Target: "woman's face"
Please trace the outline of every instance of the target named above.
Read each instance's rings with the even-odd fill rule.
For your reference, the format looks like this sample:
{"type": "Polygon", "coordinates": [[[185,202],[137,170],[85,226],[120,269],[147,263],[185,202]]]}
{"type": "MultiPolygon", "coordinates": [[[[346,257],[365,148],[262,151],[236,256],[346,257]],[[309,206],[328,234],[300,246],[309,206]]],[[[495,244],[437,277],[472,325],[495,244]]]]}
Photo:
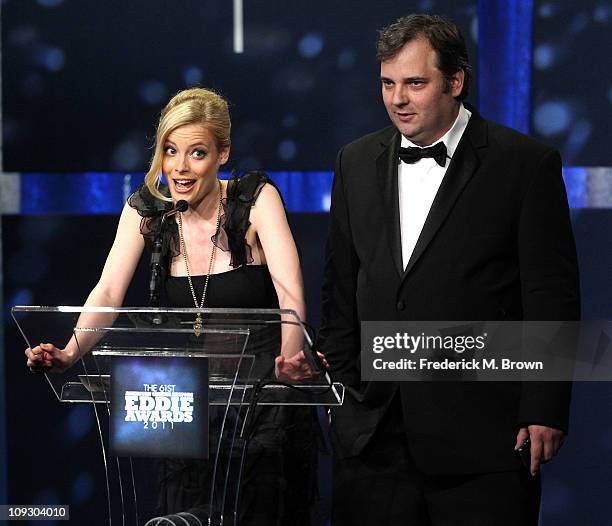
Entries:
{"type": "Polygon", "coordinates": [[[177,128],[169,133],[164,145],[163,171],[168,183],[171,194],[175,201],[186,200],[192,208],[197,206],[207,194],[213,191],[217,192],[217,176],[220,166],[227,161],[229,154],[229,147],[219,150],[212,134],[204,125],[196,124],[189,124],[177,128]]]}

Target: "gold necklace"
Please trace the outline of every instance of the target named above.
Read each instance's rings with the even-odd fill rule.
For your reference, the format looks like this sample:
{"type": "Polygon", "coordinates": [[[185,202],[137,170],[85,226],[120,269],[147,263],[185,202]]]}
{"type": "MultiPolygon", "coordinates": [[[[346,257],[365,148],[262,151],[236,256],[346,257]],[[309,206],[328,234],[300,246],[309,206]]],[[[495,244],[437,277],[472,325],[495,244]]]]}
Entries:
{"type": "MultiPolygon", "coordinates": [[[[208,271],[206,275],[204,287],[201,302],[198,304],[197,298],[190,273],[189,268],[187,252],[183,234],[182,223],[182,215],[179,211],[178,216],[178,225],[180,245],[186,269],[188,282],[194,303],[196,308],[202,309],[203,308],[207,292],[210,276],[214,267],[217,247],[213,241],[208,271]]],[[[219,231],[222,203],[222,195],[221,182],[218,180],[219,188],[219,198],[215,233],[219,231]]],[[[194,321],[193,328],[195,336],[198,338],[202,331],[202,320],[201,313],[198,312],[194,321]]]]}

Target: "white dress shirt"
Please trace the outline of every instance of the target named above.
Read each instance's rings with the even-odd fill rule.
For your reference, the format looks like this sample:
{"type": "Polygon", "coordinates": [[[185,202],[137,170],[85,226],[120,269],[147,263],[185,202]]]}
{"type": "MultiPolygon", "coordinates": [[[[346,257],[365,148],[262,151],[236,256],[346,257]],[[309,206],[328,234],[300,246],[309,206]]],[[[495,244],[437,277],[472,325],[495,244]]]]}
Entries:
{"type": "MultiPolygon", "coordinates": [[[[402,161],[399,162],[398,173],[398,184],[401,242],[403,266],[405,270],[414,249],[441,183],[463,133],[472,114],[461,104],[456,120],[447,133],[429,147],[443,141],[447,149],[447,157],[445,166],[441,167],[433,158],[423,158],[413,164],[407,164],[402,161]]],[[[419,147],[402,135],[401,142],[401,147],[419,147]]]]}

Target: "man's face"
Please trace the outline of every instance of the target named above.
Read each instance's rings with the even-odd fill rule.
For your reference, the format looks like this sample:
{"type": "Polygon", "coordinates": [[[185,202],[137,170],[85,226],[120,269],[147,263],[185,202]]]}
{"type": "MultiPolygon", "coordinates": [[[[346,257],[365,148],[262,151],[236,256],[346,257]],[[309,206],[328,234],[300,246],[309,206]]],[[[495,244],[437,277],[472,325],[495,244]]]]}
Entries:
{"type": "Polygon", "coordinates": [[[450,128],[456,119],[459,105],[454,97],[459,95],[463,87],[464,73],[461,69],[454,74],[445,93],[445,78],[437,66],[437,54],[426,39],[416,39],[405,44],[397,55],[381,63],[381,76],[383,101],[392,122],[404,136],[419,146],[428,146],[444,135],[450,128]]]}

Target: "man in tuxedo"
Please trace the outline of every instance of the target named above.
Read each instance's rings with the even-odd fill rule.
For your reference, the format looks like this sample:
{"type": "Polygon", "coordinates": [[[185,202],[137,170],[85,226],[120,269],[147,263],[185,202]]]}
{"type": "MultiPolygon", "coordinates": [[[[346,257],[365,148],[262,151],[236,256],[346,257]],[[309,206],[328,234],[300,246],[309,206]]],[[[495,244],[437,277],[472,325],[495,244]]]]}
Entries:
{"type": "Polygon", "coordinates": [[[540,494],[539,465],[555,456],[568,425],[570,384],[549,382],[364,382],[360,374],[360,321],[444,320],[573,320],[579,318],[579,289],[576,253],[558,152],[520,133],[483,119],[474,108],[462,102],[467,94],[471,70],[463,37],[454,23],[435,15],[410,15],[381,30],[377,46],[383,101],[392,125],[356,140],[340,150],[335,167],[322,303],[323,319],[318,342],[336,378],[348,386],[344,405],[332,411],[332,437],[335,454],[333,500],[333,525],[537,525],[540,494]],[[531,463],[525,468],[516,450],[529,436],[531,463]]]}

